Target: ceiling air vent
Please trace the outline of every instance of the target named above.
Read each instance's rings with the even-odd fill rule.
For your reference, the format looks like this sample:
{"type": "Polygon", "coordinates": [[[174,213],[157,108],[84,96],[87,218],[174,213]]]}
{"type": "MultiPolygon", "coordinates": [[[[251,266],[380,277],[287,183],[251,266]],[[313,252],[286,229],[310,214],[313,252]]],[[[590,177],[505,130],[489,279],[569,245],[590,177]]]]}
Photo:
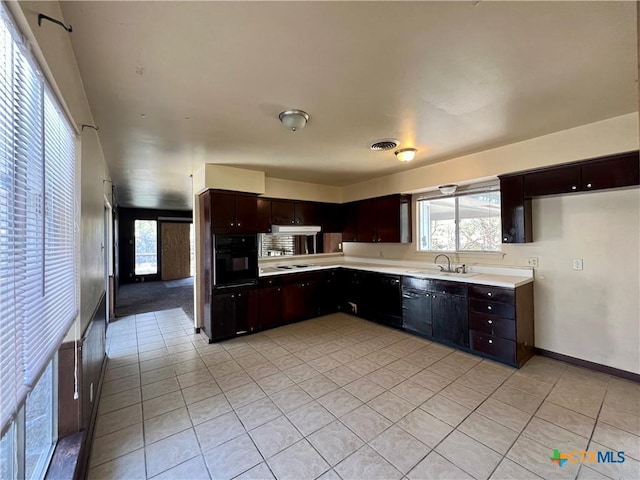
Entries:
{"type": "Polygon", "coordinates": [[[389,138],[390,139],[385,139],[379,140],[375,142],[370,145],[370,149],[374,151],[384,151],[391,150],[397,147],[400,143],[398,140],[389,138]]]}

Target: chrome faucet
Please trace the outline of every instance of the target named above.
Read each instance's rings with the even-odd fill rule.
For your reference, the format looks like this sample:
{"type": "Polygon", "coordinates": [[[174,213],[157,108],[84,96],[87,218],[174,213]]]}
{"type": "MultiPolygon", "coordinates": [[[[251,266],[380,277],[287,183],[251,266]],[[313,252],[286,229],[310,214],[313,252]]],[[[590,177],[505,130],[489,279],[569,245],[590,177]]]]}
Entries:
{"type": "Polygon", "coordinates": [[[452,272],[451,267],[451,262],[449,257],[445,254],[440,254],[435,257],[434,262],[439,268],[441,272],[452,272]],[[439,257],[445,257],[447,260],[447,268],[446,271],[442,265],[438,265],[437,261],[439,257]]]}

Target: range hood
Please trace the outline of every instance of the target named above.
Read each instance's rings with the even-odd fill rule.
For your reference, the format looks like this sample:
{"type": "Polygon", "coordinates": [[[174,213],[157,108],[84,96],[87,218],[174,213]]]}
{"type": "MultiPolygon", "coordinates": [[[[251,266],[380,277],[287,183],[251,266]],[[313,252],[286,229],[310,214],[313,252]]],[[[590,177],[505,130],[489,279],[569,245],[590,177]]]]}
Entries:
{"type": "Polygon", "coordinates": [[[307,236],[314,235],[322,230],[320,226],[288,225],[272,225],[272,235],[305,235],[307,236]]]}

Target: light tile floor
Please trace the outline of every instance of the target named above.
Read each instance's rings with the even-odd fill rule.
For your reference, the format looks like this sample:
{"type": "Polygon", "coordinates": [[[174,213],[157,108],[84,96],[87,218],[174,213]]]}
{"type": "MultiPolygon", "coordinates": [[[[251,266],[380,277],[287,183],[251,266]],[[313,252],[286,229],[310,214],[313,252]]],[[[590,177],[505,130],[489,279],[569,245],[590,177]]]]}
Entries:
{"type": "Polygon", "coordinates": [[[535,356],[520,371],[344,314],[335,314],[212,345],[201,335],[196,335],[187,316],[179,308],[118,319],[109,326],[107,367],[91,455],[89,478],[244,479],[429,479],[640,478],[640,384],[535,356]],[[555,464],[549,460],[555,448],[563,452],[581,450],[625,451],[625,463],[555,464]]]}

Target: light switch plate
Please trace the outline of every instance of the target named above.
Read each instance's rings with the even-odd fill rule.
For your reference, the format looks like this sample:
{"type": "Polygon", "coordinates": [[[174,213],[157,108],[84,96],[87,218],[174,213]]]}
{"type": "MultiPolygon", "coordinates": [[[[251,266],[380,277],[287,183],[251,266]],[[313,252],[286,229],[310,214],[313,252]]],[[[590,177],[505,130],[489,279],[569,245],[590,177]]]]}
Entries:
{"type": "Polygon", "coordinates": [[[583,259],[573,259],[573,269],[576,270],[583,270],[583,259]]]}
{"type": "Polygon", "coordinates": [[[527,257],[526,260],[526,265],[531,267],[536,268],[539,266],[538,259],[538,257],[527,257]]]}

